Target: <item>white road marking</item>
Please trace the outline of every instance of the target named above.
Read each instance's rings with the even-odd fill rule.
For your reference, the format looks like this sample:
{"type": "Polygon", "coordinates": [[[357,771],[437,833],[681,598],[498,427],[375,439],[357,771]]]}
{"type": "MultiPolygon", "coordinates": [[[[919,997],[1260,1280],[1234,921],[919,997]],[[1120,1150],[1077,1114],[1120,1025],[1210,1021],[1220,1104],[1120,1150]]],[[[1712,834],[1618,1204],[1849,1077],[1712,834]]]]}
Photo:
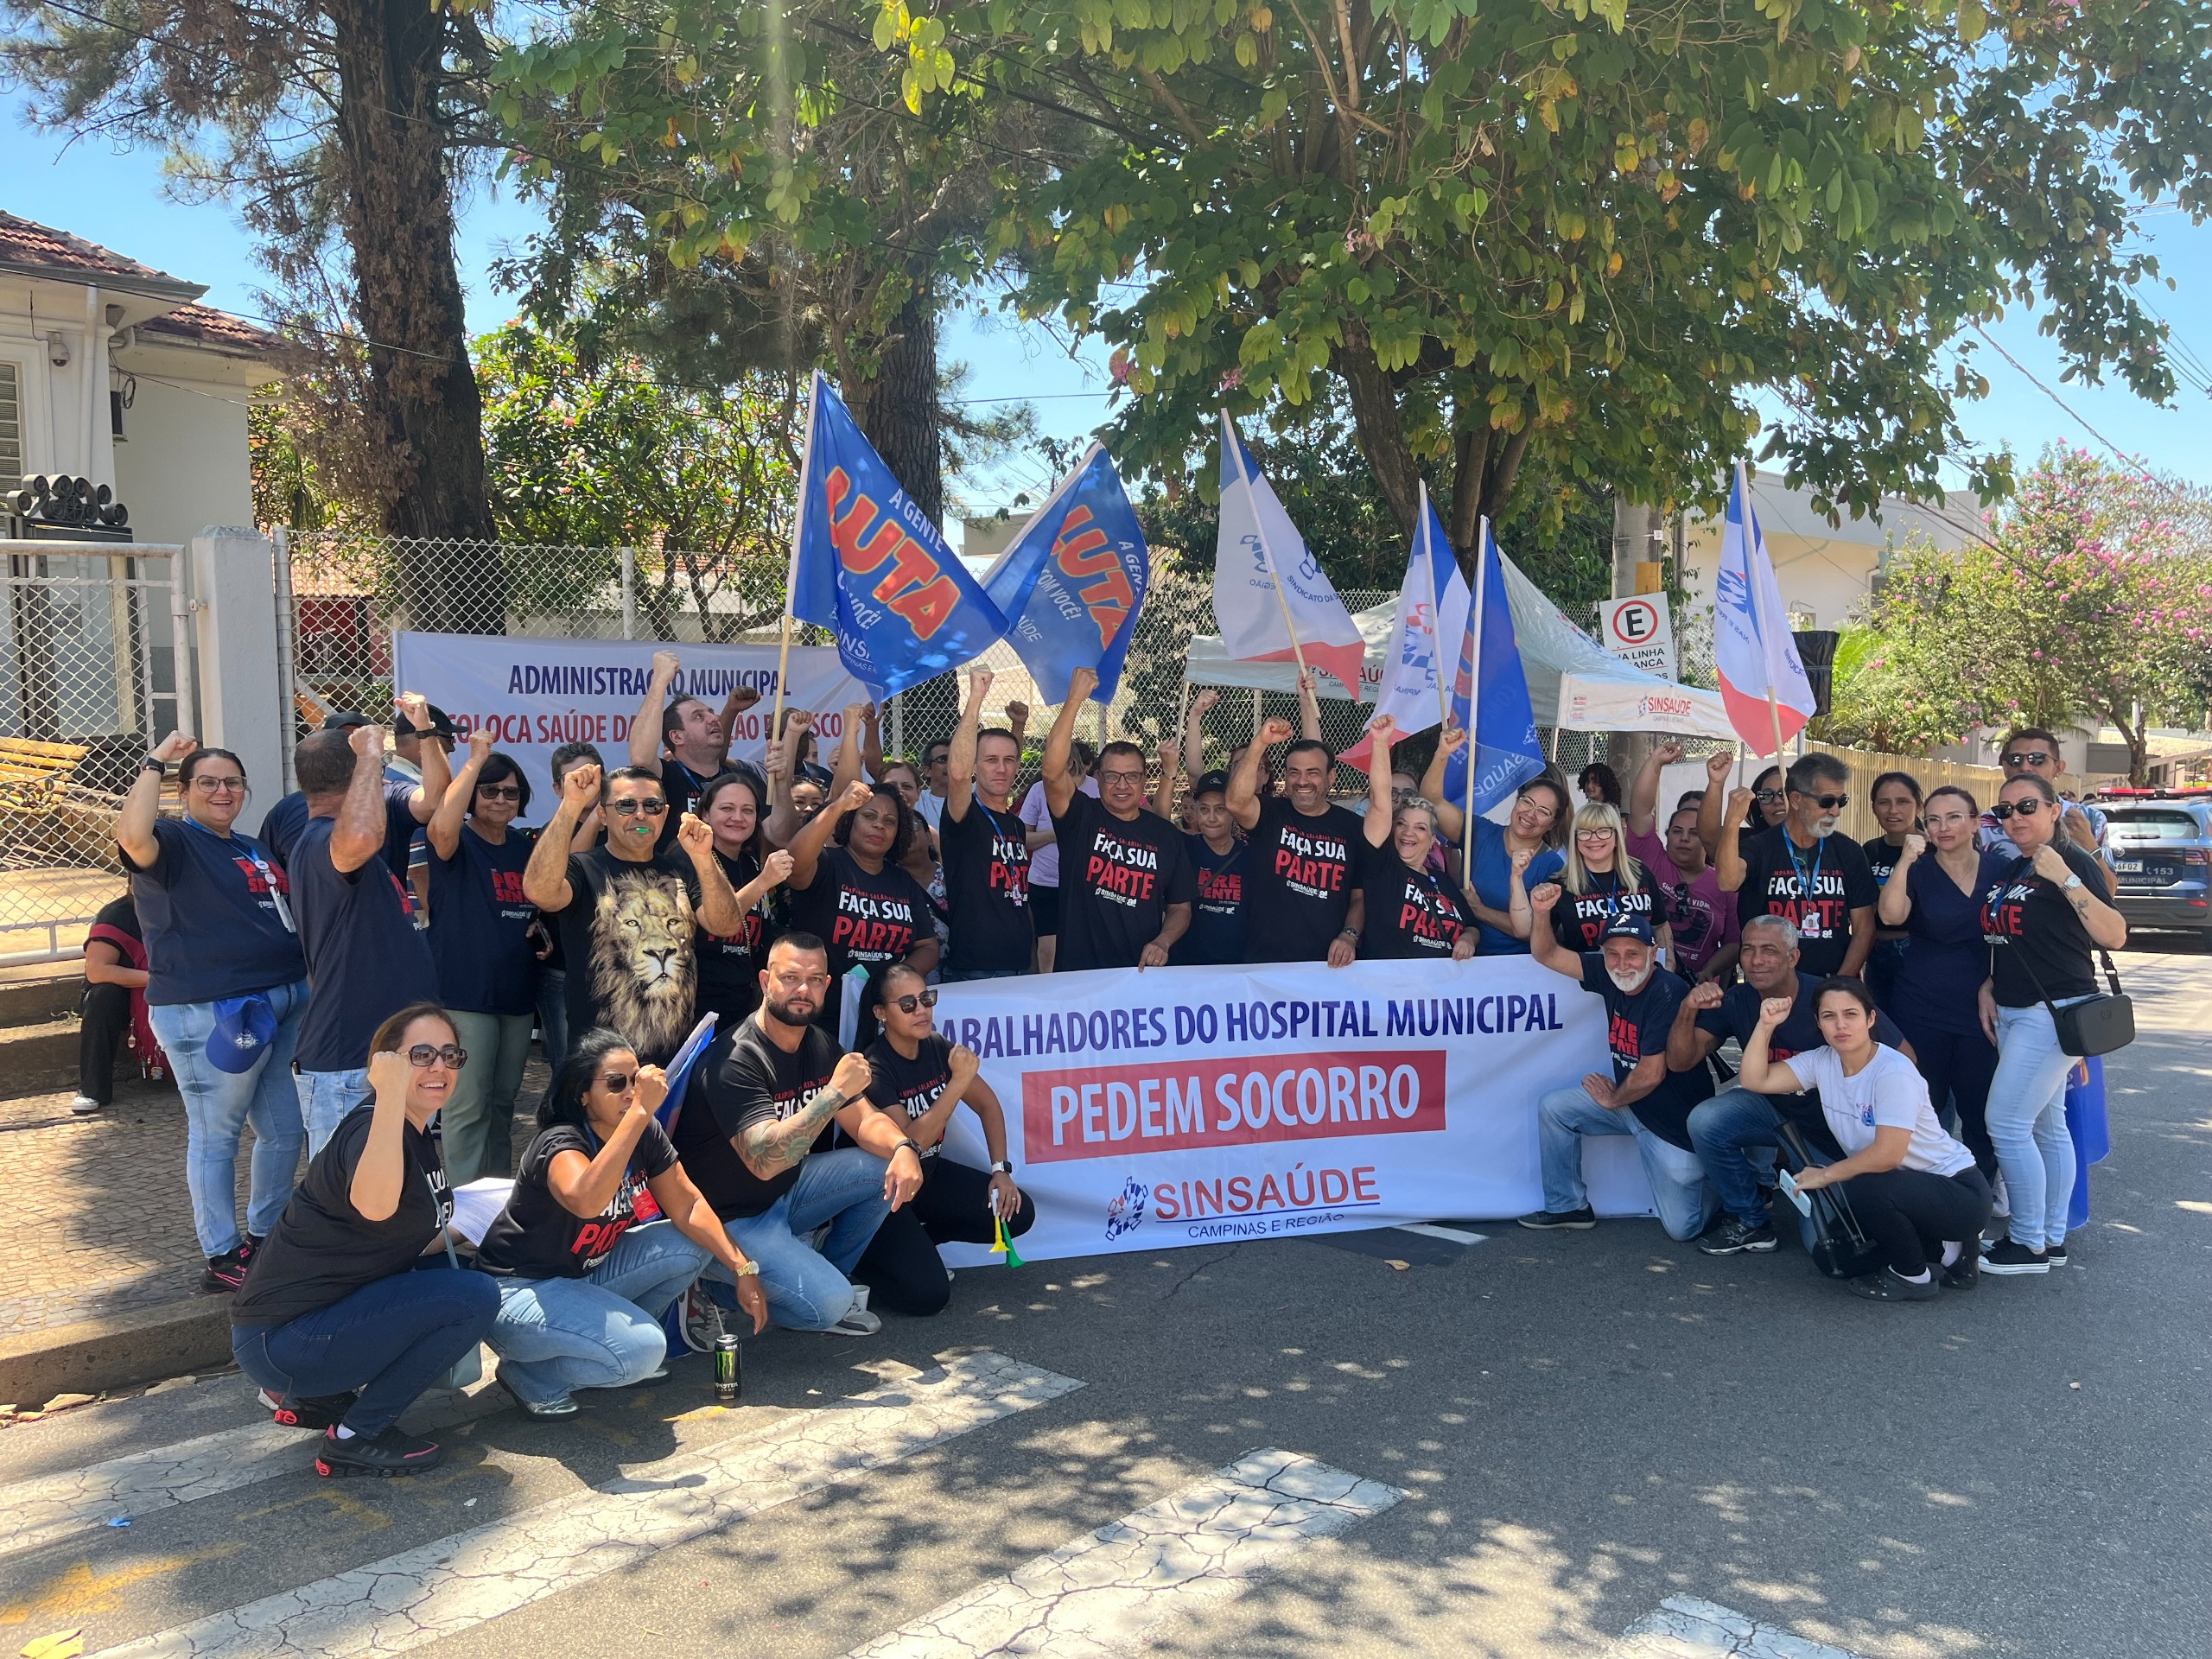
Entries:
{"type": "Polygon", "coordinates": [[[1315,1541],[1392,1506],[1403,1494],[1297,1454],[1266,1448],[1137,1512],[1036,1560],[852,1652],[848,1659],[976,1659],[983,1655],[1043,1655],[1053,1659],[1086,1659],[1128,1650],[1176,1611],[1240,1593],[1250,1581],[1315,1541]]]}
{"type": "Polygon", "coordinates": [[[1605,1659],[1856,1659],[1851,1653],[1806,1639],[1774,1624],[1761,1624],[1747,1616],[1716,1604],[1690,1597],[1670,1597],[1652,1614],[1637,1622],[1608,1649],[1605,1659]]]}
{"type": "Polygon", "coordinates": [[[403,1650],[464,1632],[512,1610],[618,1570],[932,1445],[1045,1403],[1082,1386],[1079,1382],[988,1352],[954,1360],[912,1381],[884,1385],[822,1409],[795,1414],[759,1436],[663,1460],[593,1491],[566,1498],[106,1650],[100,1659],[321,1659],[403,1650]]]}
{"type": "Polygon", "coordinates": [[[1396,1230],[1463,1245],[1471,1245],[1484,1242],[1486,1235],[1433,1223],[1396,1224],[1396,1230]]]}

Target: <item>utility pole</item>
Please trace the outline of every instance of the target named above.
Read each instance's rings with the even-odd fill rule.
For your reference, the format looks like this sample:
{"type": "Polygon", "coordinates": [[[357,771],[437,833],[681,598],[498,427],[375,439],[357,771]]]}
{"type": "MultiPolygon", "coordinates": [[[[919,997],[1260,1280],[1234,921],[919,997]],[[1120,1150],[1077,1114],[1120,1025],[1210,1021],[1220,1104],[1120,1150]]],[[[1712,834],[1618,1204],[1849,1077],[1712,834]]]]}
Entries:
{"type": "MultiPolygon", "coordinates": [[[[1616,599],[1660,592],[1664,588],[1662,555],[1668,541],[1664,515],[1656,508],[1636,505],[1616,493],[1613,506],[1612,566],[1611,595],[1616,599]]],[[[1649,734],[1614,732],[1609,739],[1607,762],[1622,779],[1624,789],[1652,742],[1649,734]]]]}

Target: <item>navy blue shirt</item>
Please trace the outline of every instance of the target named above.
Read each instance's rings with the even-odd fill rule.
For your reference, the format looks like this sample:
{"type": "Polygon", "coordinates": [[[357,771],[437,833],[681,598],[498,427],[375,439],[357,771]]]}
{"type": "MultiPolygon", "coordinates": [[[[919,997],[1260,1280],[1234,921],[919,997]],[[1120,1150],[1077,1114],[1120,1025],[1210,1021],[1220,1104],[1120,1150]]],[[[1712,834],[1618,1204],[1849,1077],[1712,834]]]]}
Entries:
{"type": "Polygon", "coordinates": [[[219,836],[194,822],[157,818],[153,830],[157,849],[153,861],[141,868],[122,853],[149,959],[146,1000],[149,1007],[209,1002],[293,984],[307,976],[301,943],[281,918],[277,897],[289,892],[284,869],[252,837],[219,836]]]}
{"type": "Polygon", "coordinates": [[[288,868],[312,995],[300,1031],[296,1063],[302,1072],[349,1071],[366,1066],[371,1037],[385,1019],[413,1002],[438,1001],[438,981],[426,933],[419,927],[414,895],[386,863],[373,858],[350,874],[338,872],[330,857],[330,841],[335,818],[312,817],[294,845],[288,868]]]}
{"type": "Polygon", "coordinates": [[[523,894],[523,878],[533,845],[531,836],[511,827],[504,842],[495,846],[464,822],[451,861],[429,849],[430,944],[442,1003],[454,1010],[491,1014],[529,1014],[535,1007],[538,964],[530,931],[537,912],[523,894]]]}
{"type": "Polygon", "coordinates": [[[1197,885],[1189,928],[1170,950],[1170,963],[1179,965],[1236,965],[1244,962],[1244,912],[1245,879],[1251,862],[1251,842],[1237,836],[1226,853],[1215,854],[1202,835],[1192,833],[1185,836],[1189,862],[1196,873],[1197,885]]]}
{"type": "MultiPolygon", "coordinates": [[[[384,859],[396,874],[405,876],[411,843],[419,829],[410,804],[417,785],[387,775],[383,781],[386,820],[384,859]]],[[[310,818],[305,794],[296,791],[280,799],[264,817],[259,837],[282,864],[289,865],[293,849],[310,818]]]]}
{"type": "Polygon", "coordinates": [[[1989,950],[1982,930],[1981,910],[1985,893],[1999,882],[2016,861],[1993,851],[1981,852],[1971,893],[1962,893],[1931,853],[1924,853],[1904,874],[1911,906],[1904,929],[1912,944],[1900,958],[1891,1000],[1910,1028],[1936,1033],[1972,1036],[1980,1033],[1978,991],[1989,972],[1989,950]]]}
{"type": "MultiPolygon", "coordinates": [[[[1624,1082],[1644,1058],[1656,1054],[1663,1058],[1675,1015],[1689,988],[1685,980],[1656,964],[1639,990],[1626,994],[1611,980],[1601,951],[1582,952],[1583,988],[1602,998],[1607,1013],[1608,1040],[1616,1084],[1624,1082]]],[[[1694,1150],[1686,1122],[1692,1109],[1713,1095],[1713,1080],[1706,1066],[1686,1071],[1666,1071],[1657,1087],[1628,1108],[1645,1129],[1683,1150],[1694,1150]]]]}

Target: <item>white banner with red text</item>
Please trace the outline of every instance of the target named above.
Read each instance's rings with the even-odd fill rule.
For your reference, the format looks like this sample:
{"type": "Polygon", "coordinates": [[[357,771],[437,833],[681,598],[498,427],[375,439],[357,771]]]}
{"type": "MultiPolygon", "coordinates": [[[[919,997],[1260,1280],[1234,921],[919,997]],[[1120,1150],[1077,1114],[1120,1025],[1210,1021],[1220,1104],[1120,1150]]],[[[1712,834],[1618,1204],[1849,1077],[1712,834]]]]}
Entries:
{"type": "MultiPolygon", "coordinates": [[[[447,713],[464,733],[489,725],[498,747],[523,766],[535,793],[529,823],[543,823],[556,803],[549,770],[554,751],[572,741],[598,745],[609,768],[628,764],[629,731],[650,683],[654,652],[673,649],[681,661],[672,694],[696,696],[719,711],[735,687],[752,687],[760,700],[735,719],[729,753],[758,765],[763,758],[775,700],[779,646],[465,635],[400,631],[394,634],[394,682],[403,692],[418,692],[447,713]]],[[[843,708],[868,699],[866,687],[845,671],[834,648],[793,646],[790,652],[785,704],[815,712],[817,758],[825,765],[842,736],[843,708]]]]}
{"type": "MultiPolygon", "coordinates": [[[[1541,1208],[1536,1105],[1542,1093],[1611,1070],[1600,1000],[1525,957],[1450,961],[1109,970],[944,985],[936,1008],[938,1030],[975,1052],[1004,1113],[1017,1181],[1036,1203],[1039,1220],[1015,1248],[1027,1260],[1362,1230],[1442,1218],[1509,1217],[1541,1208]]],[[[1650,1196],[1632,1137],[1586,1141],[1585,1176],[1600,1215],[1650,1215],[1650,1196]]],[[[979,1168],[988,1162],[978,1120],[966,1109],[954,1113],[944,1152],[979,1168]]],[[[976,1245],[944,1249],[954,1267],[1001,1261],[976,1245]]]]}

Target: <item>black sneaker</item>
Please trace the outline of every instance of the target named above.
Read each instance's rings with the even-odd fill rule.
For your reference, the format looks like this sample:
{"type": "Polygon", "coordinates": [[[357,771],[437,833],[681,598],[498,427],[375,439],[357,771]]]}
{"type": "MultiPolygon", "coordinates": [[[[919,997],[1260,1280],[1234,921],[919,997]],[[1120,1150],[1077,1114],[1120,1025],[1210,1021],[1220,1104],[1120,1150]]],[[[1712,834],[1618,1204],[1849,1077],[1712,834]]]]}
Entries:
{"type": "Polygon", "coordinates": [[[1778,1248],[1778,1239],[1770,1224],[1763,1224],[1754,1226],[1732,1216],[1726,1217],[1695,1241],[1698,1249],[1709,1255],[1721,1256],[1741,1253],[1771,1253],[1778,1248]]]}
{"type": "Polygon", "coordinates": [[[1853,1279],[1847,1282],[1853,1293],[1868,1300],[1896,1303],[1935,1300],[1942,1293],[1934,1274],[1918,1283],[1904,1278],[1892,1269],[1885,1267],[1878,1273],[1853,1279]]]}
{"type": "Polygon", "coordinates": [[[2050,1263],[2045,1251],[2028,1249],[2011,1240],[2008,1236],[1984,1251],[1982,1270],[1988,1274],[2004,1275],[2041,1274],[2049,1273],[2050,1263]]]}
{"type": "Polygon", "coordinates": [[[339,1440],[334,1425],[326,1433],[315,1462],[317,1474],[327,1478],[360,1475],[386,1478],[411,1475],[434,1468],[443,1458],[442,1447],[435,1442],[404,1433],[392,1425],[373,1437],[357,1436],[339,1440]]]}
{"type": "Polygon", "coordinates": [[[358,1395],[349,1392],[332,1396],[305,1396],[281,1399],[264,1389],[258,1395],[259,1402],[270,1412],[274,1421],[280,1425],[319,1432],[331,1428],[340,1421],[356,1402],[358,1395]]]}
{"type": "Polygon", "coordinates": [[[725,1329],[721,1311],[709,1297],[704,1281],[695,1281],[685,1294],[680,1324],[684,1344],[695,1353],[711,1353],[725,1329]]]}
{"type": "Polygon", "coordinates": [[[1971,1290],[1978,1285],[1981,1269],[1981,1260],[1979,1251],[1969,1245],[1951,1265],[1941,1268],[1938,1274],[1943,1287],[1953,1290],[1971,1290]]]}
{"type": "Polygon", "coordinates": [[[1593,1211],[1586,1205],[1573,1211],[1555,1212],[1548,1211],[1532,1212],[1518,1218],[1518,1224],[1525,1228],[1540,1230],[1587,1230],[1594,1228],[1596,1221],[1593,1211]]]}
{"type": "Polygon", "coordinates": [[[2069,1265],[2069,1258],[2066,1244],[2063,1239],[2059,1242],[2046,1246],[2044,1252],[2044,1258],[2051,1268],[2063,1268],[2069,1265]]]}
{"type": "Polygon", "coordinates": [[[207,1258],[200,1286],[203,1294],[232,1294],[242,1286],[250,1261],[251,1251],[244,1243],[221,1255],[207,1258]]]}

